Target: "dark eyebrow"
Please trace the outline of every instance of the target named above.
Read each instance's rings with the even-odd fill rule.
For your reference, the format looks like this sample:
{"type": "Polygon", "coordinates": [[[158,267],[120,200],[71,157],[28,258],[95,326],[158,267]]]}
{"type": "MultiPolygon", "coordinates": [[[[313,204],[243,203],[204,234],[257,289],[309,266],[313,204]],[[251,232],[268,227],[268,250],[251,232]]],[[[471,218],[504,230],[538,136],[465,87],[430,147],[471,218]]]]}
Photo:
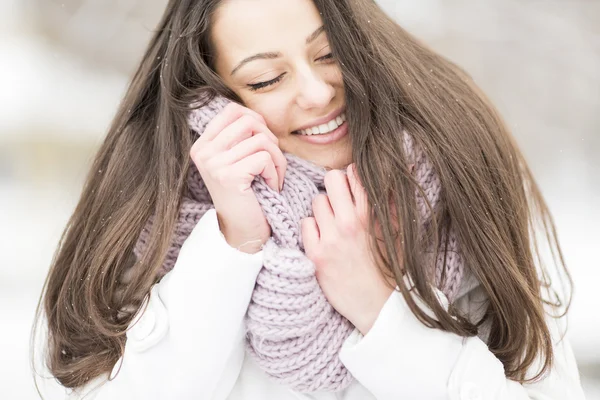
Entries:
{"type": "MultiPolygon", "coordinates": [[[[232,75],[238,70],[245,64],[252,61],[259,59],[275,59],[281,57],[281,53],[277,52],[268,52],[264,53],[259,53],[244,59],[232,70],[231,75],[232,75]]],[[[314,41],[324,30],[324,26],[321,26],[310,35],[306,40],[307,45],[314,41]]]]}
{"type": "Polygon", "coordinates": [[[317,38],[324,30],[324,26],[321,26],[316,30],[306,39],[306,43],[307,45],[309,44],[317,38]]]}
{"type": "Polygon", "coordinates": [[[232,75],[238,70],[245,64],[252,61],[259,59],[275,59],[281,57],[281,53],[277,52],[269,52],[265,53],[259,53],[252,56],[248,57],[243,60],[232,70],[231,75],[232,75]]]}

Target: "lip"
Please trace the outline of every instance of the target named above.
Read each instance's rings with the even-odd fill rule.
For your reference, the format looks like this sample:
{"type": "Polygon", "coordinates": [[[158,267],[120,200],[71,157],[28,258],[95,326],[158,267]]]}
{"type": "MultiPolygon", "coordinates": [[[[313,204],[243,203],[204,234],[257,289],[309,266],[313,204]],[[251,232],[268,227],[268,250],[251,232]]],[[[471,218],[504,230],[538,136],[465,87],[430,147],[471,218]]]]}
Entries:
{"type": "Polygon", "coordinates": [[[312,121],[309,123],[296,129],[294,132],[298,132],[298,131],[320,125],[328,122],[339,116],[345,111],[345,107],[342,107],[337,110],[335,110],[327,115],[325,116],[312,121]]]}
{"type": "Polygon", "coordinates": [[[295,134],[293,135],[299,138],[299,139],[309,143],[323,145],[332,143],[337,141],[344,137],[347,133],[347,121],[344,121],[340,126],[331,132],[326,134],[305,135],[299,134],[295,134]]]}

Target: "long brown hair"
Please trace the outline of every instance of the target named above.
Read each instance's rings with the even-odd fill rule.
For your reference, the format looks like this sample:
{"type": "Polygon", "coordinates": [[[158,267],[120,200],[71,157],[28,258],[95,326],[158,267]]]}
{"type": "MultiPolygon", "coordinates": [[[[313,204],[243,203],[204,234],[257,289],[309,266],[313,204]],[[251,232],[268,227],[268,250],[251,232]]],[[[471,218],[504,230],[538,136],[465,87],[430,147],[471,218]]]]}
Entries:
{"type": "MultiPolygon", "coordinates": [[[[552,343],[545,320],[543,288],[550,285],[547,267],[542,263],[535,233],[540,226],[554,255],[554,265],[565,272],[566,286],[573,286],[557,240],[553,220],[523,157],[499,115],[465,72],[412,37],[370,0],[315,0],[333,51],[343,75],[353,159],[371,205],[371,233],[379,223],[384,245],[372,242],[382,261],[381,270],[393,275],[410,308],[425,325],[465,336],[476,335],[481,321],[468,321],[452,307],[446,312],[431,289],[425,242],[411,221],[418,220],[415,198],[416,183],[407,168],[401,133],[405,128],[427,155],[441,178],[443,193],[430,237],[439,249],[445,245],[438,240],[451,225],[456,230],[465,261],[490,298],[485,320],[491,325],[488,347],[504,365],[507,378],[526,382],[525,373],[538,356],[543,362],[535,380],[552,366],[552,343]],[[416,305],[402,279],[404,271],[412,276],[419,294],[435,312],[433,319],[416,305]],[[406,251],[396,252],[399,240],[406,251]]],[[[39,302],[34,334],[43,310],[48,322],[48,368],[63,386],[76,387],[110,370],[122,354],[132,313],[118,313],[125,304],[138,304],[148,294],[168,249],[190,162],[189,152],[194,140],[185,120],[190,105],[201,92],[220,93],[240,103],[240,99],[225,86],[213,69],[214,55],[210,34],[211,21],[219,0],[170,0],[93,163],[78,204],[65,229],[55,255],[39,302]],[[138,261],[131,250],[149,216],[155,215],[148,253],[138,261]],[[124,293],[117,292],[119,278],[131,266],[133,275],[124,293]]]]}

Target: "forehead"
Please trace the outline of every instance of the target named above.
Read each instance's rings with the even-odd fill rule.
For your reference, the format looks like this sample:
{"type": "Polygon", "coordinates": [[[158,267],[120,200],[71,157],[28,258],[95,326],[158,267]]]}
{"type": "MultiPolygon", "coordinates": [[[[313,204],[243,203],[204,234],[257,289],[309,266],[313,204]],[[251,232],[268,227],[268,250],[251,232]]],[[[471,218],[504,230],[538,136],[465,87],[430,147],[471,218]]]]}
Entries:
{"type": "Polygon", "coordinates": [[[229,64],[240,60],[245,57],[261,52],[272,51],[279,51],[284,52],[300,46],[304,49],[306,37],[323,24],[319,13],[311,0],[225,0],[219,7],[213,19],[212,35],[219,59],[229,64]]]}

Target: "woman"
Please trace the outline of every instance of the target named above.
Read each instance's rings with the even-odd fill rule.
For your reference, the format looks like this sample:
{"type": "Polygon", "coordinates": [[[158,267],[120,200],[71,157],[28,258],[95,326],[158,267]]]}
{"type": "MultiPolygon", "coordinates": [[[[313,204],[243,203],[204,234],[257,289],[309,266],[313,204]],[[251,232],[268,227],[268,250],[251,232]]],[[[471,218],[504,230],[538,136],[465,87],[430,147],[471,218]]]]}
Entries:
{"type": "Polygon", "coordinates": [[[49,274],[41,303],[48,325],[48,366],[53,376],[76,397],[89,394],[88,398],[309,399],[473,399],[583,399],[577,368],[568,342],[563,339],[566,308],[552,295],[547,268],[540,262],[533,232],[539,220],[560,267],[565,268],[550,214],[524,160],[499,116],[465,73],[402,30],[371,1],[329,0],[171,0],[95,161],[79,203],[67,227],[49,274]],[[310,263],[311,276],[300,276],[310,263]]]}

